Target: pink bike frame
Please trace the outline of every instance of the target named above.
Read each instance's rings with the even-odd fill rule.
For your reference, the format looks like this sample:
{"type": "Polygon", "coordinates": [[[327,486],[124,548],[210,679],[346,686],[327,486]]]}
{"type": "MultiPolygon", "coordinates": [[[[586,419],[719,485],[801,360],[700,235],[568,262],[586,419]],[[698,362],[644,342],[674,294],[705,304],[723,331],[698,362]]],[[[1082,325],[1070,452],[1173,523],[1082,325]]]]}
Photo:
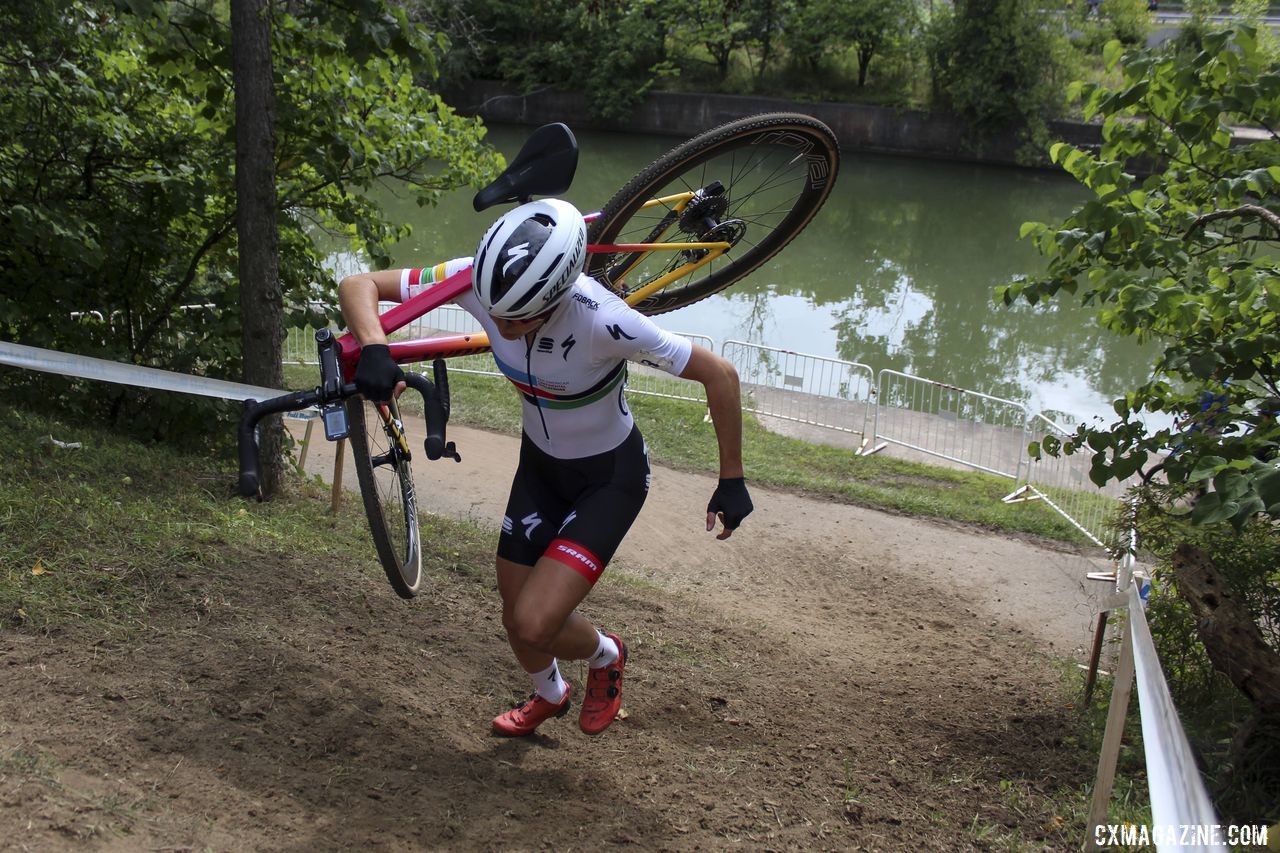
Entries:
{"type": "MultiPolygon", "coordinates": [[[[467,267],[415,296],[380,315],[381,326],[388,335],[440,306],[455,300],[471,287],[471,268],[467,267]]],[[[398,364],[412,363],[477,354],[489,351],[488,336],[483,333],[445,335],[389,344],[390,354],[398,364]]],[[[346,333],[337,340],[344,377],[347,382],[352,380],[361,347],[352,334],[346,333]]],[[[587,246],[587,252],[612,252],[644,248],[633,244],[592,244],[587,246]]],[[[588,223],[600,215],[596,212],[583,217],[588,223]]]]}

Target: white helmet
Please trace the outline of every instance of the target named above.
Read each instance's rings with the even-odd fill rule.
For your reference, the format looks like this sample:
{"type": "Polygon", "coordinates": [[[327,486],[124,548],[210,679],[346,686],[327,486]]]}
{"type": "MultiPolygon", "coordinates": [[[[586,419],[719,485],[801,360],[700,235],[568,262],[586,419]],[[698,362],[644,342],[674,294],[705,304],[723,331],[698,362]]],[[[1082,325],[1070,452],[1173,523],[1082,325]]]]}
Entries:
{"type": "Polygon", "coordinates": [[[582,215],[569,203],[556,199],[544,199],[523,204],[500,217],[488,230],[479,243],[472,266],[472,287],[481,304],[492,316],[512,320],[529,319],[556,307],[585,266],[586,226],[582,215]]]}

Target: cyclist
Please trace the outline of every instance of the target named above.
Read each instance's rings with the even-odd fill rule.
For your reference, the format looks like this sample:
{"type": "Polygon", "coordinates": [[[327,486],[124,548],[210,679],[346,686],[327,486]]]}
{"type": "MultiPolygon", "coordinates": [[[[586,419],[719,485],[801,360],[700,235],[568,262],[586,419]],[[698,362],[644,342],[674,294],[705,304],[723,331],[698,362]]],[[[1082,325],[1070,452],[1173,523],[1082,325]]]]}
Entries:
{"type": "Polygon", "coordinates": [[[558,660],[589,660],[588,681],[580,712],[580,729],[594,735],[608,728],[619,710],[627,649],[616,634],[599,631],[576,609],[589,593],[641,509],[649,487],[648,452],[623,396],[628,359],[703,383],[719,449],[719,482],[707,507],[706,530],[713,531],[717,517],[723,526],[716,539],[727,539],[754,507],[743,479],[739,380],[733,365],[716,354],[662,330],[585,273],[586,227],[582,215],[566,201],[545,199],[521,205],[500,217],[482,237],[474,258],[460,258],[429,268],[379,271],[348,276],[338,286],[345,321],[362,346],[354,381],[368,399],[384,401],[403,390],[402,369],[391,359],[378,316],[378,301],[403,301],[471,265],[472,288],[455,301],[483,325],[498,367],[524,399],[521,447],[497,546],[496,569],[507,637],[515,657],[534,683],[533,696],[492,720],[495,733],[506,736],[530,735],[546,719],[567,713],[572,690],[559,673],[558,660]]]}

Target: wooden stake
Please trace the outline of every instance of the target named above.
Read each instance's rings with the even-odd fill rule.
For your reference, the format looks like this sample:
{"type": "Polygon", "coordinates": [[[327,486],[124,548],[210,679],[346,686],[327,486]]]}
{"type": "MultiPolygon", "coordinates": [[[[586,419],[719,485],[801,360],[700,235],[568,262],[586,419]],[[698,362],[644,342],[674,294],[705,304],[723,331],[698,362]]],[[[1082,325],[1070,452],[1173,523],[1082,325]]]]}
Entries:
{"type": "Polygon", "coordinates": [[[1083,699],[1083,706],[1088,708],[1096,682],[1101,653],[1109,612],[1105,609],[1099,613],[1096,626],[1083,699]]]}
{"type": "Polygon", "coordinates": [[[1135,674],[1135,667],[1131,624],[1127,624],[1124,633],[1119,664],[1115,674],[1102,747],[1100,754],[1084,844],[1085,851],[1096,851],[1100,849],[1095,827],[1106,825],[1121,741],[1135,674]]]}
{"type": "Polygon", "coordinates": [[[316,418],[309,418],[301,445],[299,454],[298,467],[301,472],[305,475],[305,466],[307,455],[312,438],[316,418]]]}

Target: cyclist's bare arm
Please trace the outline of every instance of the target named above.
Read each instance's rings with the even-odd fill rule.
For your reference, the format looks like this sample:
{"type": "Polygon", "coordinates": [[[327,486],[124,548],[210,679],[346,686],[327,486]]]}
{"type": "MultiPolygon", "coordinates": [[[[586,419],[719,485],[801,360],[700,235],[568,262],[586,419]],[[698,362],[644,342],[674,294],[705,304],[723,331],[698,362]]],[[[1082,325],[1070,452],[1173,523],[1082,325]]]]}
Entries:
{"type": "MultiPolygon", "coordinates": [[[[741,453],[742,439],[741,401],[739,378],[736,370],[730,362],[711,351],[698,346],[693,346],[688,364],[679,376],[700,382],[706,390],[707,402],[717,439],[719,454],[719,476],[721,480],[744,477],[741,453]]],[[[718,515],[709,511],[706,518],[707,530],[713,531],[718,515]]],[[[734,531],[727,524],[715,538],[722,540],[729,538],[734,531]]]]}
{"type": "Polygon", "coordinates": [[[347,327],[361,344],[385,344],[387,339],[379,320],[378,303],[382,301],[400,302],[401,298],[400,284],[403,270],[395,269],[349,275],[341,281],[338,288],[339,304],[347,327]]]}
{"type": "Polygon", "coordinates": [[[700,382],[706,390],[707,401],[716,434],[719,452],[719,477],[724,478],[744,477],[741,455],[742,429],[740,387],[737,371],[730,362],[706,348],[694,345],[687,365],[679,377],[700,382]]]}
{"type": "MultiPolygon", "coordinates": [[[[400,283],[402,271],[397,269],[356,274],[342,279],[338,289],[339,303],[347,328],[363,346],[389,343],[379,318],[378,303],[382,301],[400,302],[401,298],[400,283]]],[[[396,384],[391,394],[393,399],[398,398],[408,385],[402,381],[396,384]]]]}

